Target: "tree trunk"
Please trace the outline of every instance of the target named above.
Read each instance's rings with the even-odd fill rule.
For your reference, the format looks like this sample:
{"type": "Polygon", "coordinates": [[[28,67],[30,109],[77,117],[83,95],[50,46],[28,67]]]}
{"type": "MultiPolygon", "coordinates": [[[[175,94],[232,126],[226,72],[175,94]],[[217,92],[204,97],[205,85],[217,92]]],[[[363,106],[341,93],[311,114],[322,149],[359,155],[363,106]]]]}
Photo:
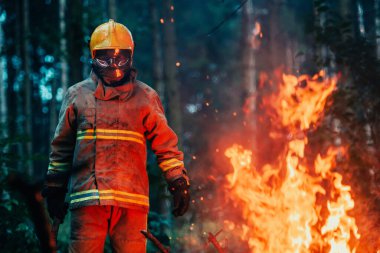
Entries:
{"type": "Polygon", "coordinates": [[[163,102],[164,99],[164,92],[163,69],[162,45],[160,31],[160,24],[157,7],[155,0],[150,0],[149,3],[151,20],[151,24],[153,44],[153,83],[152,87],[156,90],[160,97],[163,102]]]}
{"type": "Polygon", "coordinates": [[[116,0],[108,0],[108,14],[109,18],[113,19],[117,22],[116,0]]]}
{"type": "MultiPolygon", "coordinates": [[[[339,11],[341,18],[345,21],[351,21],[349,27],[347,27],[348,32],[345,32],[343,36],[343,40],[346,41],[350,42],[351,40],[354,41],[359,37],[359,21],[357,4],[357,0],[340,0],[339,3],[339,11]]],[[[352,75],[352,71],[350,70],[350,66],[344,65],[345,66],[341,66],[342,72],[345,77],[346,75],[346,85],[352,85],[354,81],[354,79],[352,75]]]]}
{"type": "MultiPolygon", "coordinates": [[[[68,80],[68,73],[67,50],[66,27],[66,0],[59,0],[59,18],[60,40],[60,51],[59,55],[60,69],[60,76],[59,83],[64,95],[66,93],[68,80]]],[[[52,83],[52,97],[50,105],[50,123],[49,130],[50,128],[49,135],[51,139],[54,135],[54,134],[58,119],[57,118],[57,103],[56,98],[58,85],[56,79],[52,83]]],[[[49,142],[50,144],[50,139],[49,142]]]]}
{"type": "Polygon", "coordinates": [[[108,9],[109,8],[108,5],[108,0],[102,0],[101,3],[101,7],[103,10],[107,10],[108,11],[104,11],[100,12],[102,13],[102,20],[105,21],[109,19],[108,12],[109,12],[108,9]]]}
{"type": "Polygon", "coordinates": [[[359,2],[361,6],[363,11],[362,15],[363,21],[364,30],[366,38],[371,42],[375,42],[376,38],[376,19],[375,17],[376,13],[375,9],[376,5],[375,0],[362,0],[359,2]]]}
{"type": "Polygon", "coordinates": [[[339,3],[340,12],[341,16],[344,20],[350,20],[351,26],[349,27],[350,31],[350,32],[346,34],[354,39],[358,37],[359,31],[358,11],[357,4],[356,6],[357,2],[356,0],[340,0],[339,3]]]}
{"type": "Polygon", "coordinates": [[[172,0],[165,0],[163,8],[165,14],[164,27],[164,50],[165,48],[164,63],[165,69],[164,71],[166,100],[167,104],[167,112],[168,120],[171,126],[178,136],[181,136],[182,130],[181,121],[182,123],[181,114],[181,107],[180,98],[179,83],[177,77],[177,68],[180,63],[177,58],[176,40],[175,27],[175,23],[173,12],[174,12],[174,8],[172,0]]]}
{"type": "MultiPolygon", "coordinates": [[[[297,51],[299,47],[298,44],[299,40],[294,36],[294,32],[287,32],[287,33],[284,37],[284,46],[286,47],[285,54],[285,72],[288,73],[292,74],[296,74],[299,69],[299,65],[297,65],[296,61],[296,57],[297,51]]],[[[295,33],[301,34],[303,31],[304,27],[297,22],[296,18],[297,14],[293,8],[286,6],[287,7],[283,7],[283,11],[287,17],[290,23],[294,26],[292,29],[297,31],[295,33]]]]}
{"type": "Polygon", "coordinates": [[[257,119],[256,115],[257,101],[257,91],[256,87],[257,79],[256,67],[255,50],[254,46],[256,38],[254,16],[254,12],[252,0],[248,0],[243,7],[242,11],[241,36],[240,52],[241,54],[241,85],[239,89],[242,93],[240,97],[243,100],[239,102],[243,105],[244,121],[244,128],[239,132],[243,135],[250,137],[249,145],[252,147],[256,147],[256,133],[257,125],[256,127],[257,119]]]}
{"type": "Polygon", "coordinates": [[[84,44],[83,38],[82,19],[83,6],[83,2],[78,0],[67,0],[68,13],[67,11],[68,16],[66,20],[68,20],[67,26],[68,44],[68,48],[67,52],[71,52],[66,56],[70,63],[69,78],[68,83],[73,84],[78,82],[82,80],[83,67],[83,63],[81,61],[82,52],[84,44]]]}
{"type": "Polygon", "coordinates": [[[68,54],[67,47],[66,26],[66,0],[59,0],[59,17],[60,39],[60,82],[63,93],[64,94],[65,94],[68,87],[68,63],[67,58],[68,54]]]}
{"type": "Polygon", "coordinates": [[[48,143],[49,145],[54,135],[55,130],[57,125],[58,120],[57,113],[57,103],[56,99],[57,89],[57,82],[55,78],[52,82],[52,98],[50,102],[50,117],[49,123],[50,121],[49,128],[49,143],[48,143]]]}
{"type": "MultiPolygon", "coordinates": [[[[90,64],[89,62],[91,58],[89,48],[89,41],[86,41],[86,43],[83,47],[82,57],[84,58],[82,59],[83,65],[83,70],[82,75],[83,79],[84,79],[88,78],[90,71],[90,64]]],[[[89,39],[91,35],[89,28],[89,2],[88,0],[84,0],[83,3],[83,14],[82,12],[83,31],[85,36],[88,36],[89,39]]]]}
{"type": "Polygon", "coordinates": [[[375,0],[375,20],[376,38],[377,54],[377,58],[380,59],[380,0],[375,0]]]}
{"type": "MultiPolygon", "coordinates": [[[[7,13],[15,13],[15,19],[6,19],[7,23],[3,28],[5,33],[5,39],[14,38],[14,43],[9,44],[6,48],[6,52],[8,83],[7,96],[8,100],[7,103],[8,113],[7,117],[8,121],[8,130],[9,136],[12,140],[18,135],[23,134],[23,124],[17,121],[22,117],[22,95],[20,91],[19,74],[20,76],[20,66],[14,63],[16,58],[19,61],[21,57],[21,50],[20,46],[21,42],[21,38],[20,11],[21,13],[20,1],[8,2],[6,8],[7,13]]],[[[21,159],[14,159],[7,164],[7,167],[16,169],[21,172],[22,166],[21,159]]],[[[19,142],[14,145],[10,146],[10,151],[17,156],[24,153],[22,153],[22,144],[19,142]]]]}
{"type": "MultiPolygon", "coordinates": [[[[8,128],[6,127],[7,121],[7,101],[5,84],[4,79],[4,71],[6,70],[5,65],[6,60],[4,56],[4,36],[3,25],[3,21],[0,21],[0,128],[1,126],[0,138],[7,137],[8,137],[8,128]]],[[[3,13],[3,8],[0,8],[0,15],[4,14],[3,13]]]]}
{"type": "Polygon", "coordinates": [[[269,16],[270,31],[269,32],[269,41],[271,53],[270,58],[271,58],[272,68],[275,69],[279,67],[284,65],[285,54],[282,45],[283,39],[283,35],[280,28],[280,21],[281,9],[280,4],[281,6],[281,0],[272,0],[270,4],[271,6],[269,16]]]}
{"type": "MultiPolygon", "coordinates": [[[[254,29],[254,22],[253,5],[251,0],[248,0],[246,4],[243,6],[242,15],[242,26],[241,53],[242,65],[241,69],[242,73],[242,89],[244,93],[243,96],[243,104],[247,98],[255,95],[256,89],[256,74],[255,57],[253,45],[252,43],[254,39],[255,34],[253,33],[254,29]]],[[[255,105],[253,103],[251,110],[254,110],[255,105]]]]}
{"type": "MultiPolygon", "coordinates": [[[[182,131],[182,125],[180,96],[179,83],[177,77],[177,62],[179,62],[177,58],[176,37],[175,31],[174,6],[172,0],[163,0],[164,24],[164,70],[165,90],[166,112],[170,126],[180,138],[182,131]]],[[[171,203],[167,200],[171,199],[167,191],[165,197],[166,200],[161,202],[161,214],[169,221],[173,220],[170,211],[171,207],[171,203]]],[[[171,224],[169,224],[169,230],[165,231],[168,235],[172,234],[171,224]]]]}
{"type": "Polygon", "coordinates": [[[29,159],[31,159],[33,152],[32,144],[33,142],[32,129],[33,125],[32,116],[32,101],[33,97],[31,78],[30,80],[31,70],[31,61],[29,47],[31,43],[30,40],[29,14],[29,0],[23,0],[23,7],[22,11],[23,21],[23,37],[22,41],[23,55],[23,60],[24,82],[23,81],[24,89],[24,100],[25,120],[24,125],[25,133],[28,138],[26,145],[26,154],[27,158],[26,163],[26,168],[28,176],[33,176],[34,171],[33,168],[33,161],[29,159]]]}

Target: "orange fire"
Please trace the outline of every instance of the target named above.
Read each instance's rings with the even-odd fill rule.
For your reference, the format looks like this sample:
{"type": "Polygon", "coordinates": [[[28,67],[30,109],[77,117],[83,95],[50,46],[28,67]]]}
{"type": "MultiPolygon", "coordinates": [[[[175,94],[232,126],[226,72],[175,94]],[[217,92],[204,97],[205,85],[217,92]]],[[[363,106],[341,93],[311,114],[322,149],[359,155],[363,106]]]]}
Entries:
{"type": "MultiPolygon", "coordinates": [[[[226,150],[225,155],[229,158],[234,170],[226,176],[228,184],[229,199],[240,207],[245,224],[241,226],[241,239],[247,242],[252,252],[273,253],[283,253],[324,252],[337,253],[356,252],[356,246],[360,237],[354,218],[349,215],[349,211],[354,208],[354,201],[351,196],[349,186],[342,183],[343,179],[342,175],[335,171],[337,158],[344,156],[345,152],[343,148],[333,147],[329,148],[326,154],[317,156],[312,166],[306,160],[305,148],[308,144],[307,131],[313,126],[317,124],[323,115],[327,100],[335,89],[337,81],[337,77],[328,77],[323,71],[313,77],[305,76],[297,77],[290,75],[283,75],[282,82],[278,88],[278,92],[264,100],[264,104],[271,109],[271,115],[275,125],[287,130],[287,142],[281,155],[274,164],[267,164],[260,168],[256,168],[252,161],[252,152],[236,144],[226,150]]],[[[236,229],[237,224],[227,220],[231,228],[236,229]]],[[[279,136],[274,133],[269,136],[279,136]]]]}

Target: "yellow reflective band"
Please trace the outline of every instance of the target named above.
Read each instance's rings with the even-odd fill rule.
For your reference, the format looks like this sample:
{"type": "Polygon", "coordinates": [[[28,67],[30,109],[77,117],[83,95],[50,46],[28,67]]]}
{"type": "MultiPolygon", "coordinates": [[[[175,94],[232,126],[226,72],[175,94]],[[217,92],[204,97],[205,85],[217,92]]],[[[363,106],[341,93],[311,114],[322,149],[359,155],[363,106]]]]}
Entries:
{"type": "Polygon", "coordinates": [[[149,206],[149,199],[148,197],[144,195],[125,192],[121,191],[111,190],[103,190],[91,189],[93,190],[88,190],[70,194],[70,197],[72,197],[94,193],[103,194],[102,196],[96,195],[88,196],[71,200],[70,203],[75,203],[84,201],[89,200],[99,199],[100,200],[113,200],[132,203],[138,204],[146,206],[149,206]],[[123,195],[127,197],[118,196],[114,196],[114,194],[123,195]],[[132,199],[135,198],[140,198],[140,200],[136,199],[132,199]],[[112,194],[108,196],[107,194],[112,194]]]}
{"type": "Polygon", "coordinates": [[[163,168],[162,166],[161,168],[163,172],[164,170],[164,172],[176,167],[180,167],[179,166],[183,167],[183,163],[181,162],[176,163],[174,164],[163,168]]]}
{"type": "Polygon", "coordinates": [[[123,198],[119,197],[111,196],[99,196],[100,200],[115,200],[125,202],[140,204],[142,205],[149,206],[149,203],[141,201],[130,199],[123,198]]]}
{"type": "Polygon", "coordinates": [[[69,171],[67,170],[68,168],[67,167],[59,168],[53,166],[49,166],[48,169],[48,170],[55,171],[69,171]]]}
{"type": "Polygon", "coordinates": [[[71,164],[70,163],[62,162],[50,162],[50,165],[55,166],[70,166],[71,164]]]}
{"type": "Polygon", "coordinates": [[[110,194],[108,193],[122,195],[133,197],[142,198],[148,200],[149,198],[147,196],[139,194],[130,193],[121,191],[111,190],[101,190],[100,189],[99,194],[110,194]]]}
{"type": "Polygon", "coordinates": [[[97,135],[95,136],[83,136],[77,137],[77,140],[86,139],[102,139],[119,140],[124,140],[131,141],[139,143],[143,145],[145,144],[145,142],[139,139],[133,138],[134,137],[117,136],[109,136],[101,135],[97,135]]]}
{"type": "Polygon", "coordinates": [[[173,162],[183,162],[178,159],[174,158],[168,160],[167,160],[166,160],[160,163],[159,166],[162,167],[165,165],[171,164],[173,162]]]}
{"type": "Polygon", "coordinates": [[[76,140],[87,139],[96,139],[96,136],[81,136],[76,138],[78,139],[76,140]]]}
{"type": "Polygon", "coordinates": [[[175,165],[180,166],[178,165],[183,165],[183,162],[181,161],[177,161],[163,166],[160,165],[160,167],[164,169],[164,168],[171,167],[175,164],[175,165]]]}
{"type": "Polygon", "coordinates": [[[95,199],[99,199],[99,196],[87,196],[89,197],[85,197],[76,199],[70,201],[70,203],[75,203],[83,201],[95,199]]]}
{"type": "Polygon", "coordinates": [[[144,137],[145,136],[140,133],[133,131],[128,130],[114,129],[96,129],[94,132],[94,129],[88,129],[86,130],[81,130],[77,131],[77,134],[90,133],[106,133],[127,134],[134,135],[139,137],[144,138],[144,137]]]}
{"type": "Polygon", "coordinates": [[[58,171],[56,172],[63,171],[68,171],[68,170],[71,165],[70,163],[56,162],[50,162],[48,168],[48,170],[53,171],[58,171]]]}
{"type": "Polygon", "coordinates": [[[96,189],[91,189],[93,190],[88,190],[74,193],[70,194],[70,197],[72,197],[84,194],[98,192],[98,190],[96,189]]]}

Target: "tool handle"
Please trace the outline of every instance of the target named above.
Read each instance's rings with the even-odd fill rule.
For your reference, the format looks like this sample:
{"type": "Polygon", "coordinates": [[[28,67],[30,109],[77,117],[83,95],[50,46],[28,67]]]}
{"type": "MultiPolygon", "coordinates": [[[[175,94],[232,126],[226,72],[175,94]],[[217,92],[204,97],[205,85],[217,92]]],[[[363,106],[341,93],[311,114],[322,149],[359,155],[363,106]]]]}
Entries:
{"type": "Polygon", "coordinates": [[[162,245],[158,239],[153,236],[153,234],[152,234],[147,230],[148,231],[141,230],[140,232],[148,239],[152,241],[155,246],[161,251],[159,252],[165,253],[169,253],[169,249],[168,249],[163,245],[162,245]]]}

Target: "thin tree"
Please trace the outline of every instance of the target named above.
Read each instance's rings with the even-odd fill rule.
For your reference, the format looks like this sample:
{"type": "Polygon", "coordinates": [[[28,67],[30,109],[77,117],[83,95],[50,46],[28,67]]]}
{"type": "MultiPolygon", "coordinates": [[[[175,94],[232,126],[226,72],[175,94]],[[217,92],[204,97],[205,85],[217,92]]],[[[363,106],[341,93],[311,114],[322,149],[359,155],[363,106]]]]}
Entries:
{"type": "Polygon", "coordinates": [[[242,80],[243,100],[243,104],[247,98],[255,95],[256,89],[256,76],[255,57],[253,44],[254,36],[254,18],[253,5],[251,0],[248,0],[246,4],[243,6],[242,15],[242,20],[241,27],[242,31],[241,38],[241,70],[242,80]]]}
{"type": "Polygon", "coordinates": [[[32,130],[33,125],[32,116],[32,100],[33,96],[32,87],[32,83],[30,78],[31,72],[31,60],[29,47],[31,43],[30,38],[29,13],[29,0],[23,0],[22,10],[23,24],[22,22],[23,32],[22,46],[23,58],[23,71],[24,99],[24,110],[25,116],[24,127],[25,133],[27,137],[26,148],[26,170],[28,175],[32,176],[34,172],[33,167],[33,162],[31,159],[33,152],[32,139],[33,141],[32,130]]]}
{"type": "MultiPolygon", "coordinates": [[[[164,71],[165,91],[166,113],[168,117],[169,124],[177,134],[180,138],[182,131],[182,121],[179,84],[177,75],[178,67],[180,67],[180,63],[178,60],[177,55],[175,26],[174,11],[174,6],[172,0],[165,0],[163,3],[163,11],[164,17],[163,21],[164,43],[164,71]]],[[[166,201],[161,202],[163,214],[169,222],[171,219],[170,213],[168,212],[170,203],[166,201]]]]}
{"type": "MultiPolygon", "coordinates": [[[[20,20],[21,6],[20,1],[10,1],[5,4],[5,6],[7,13],[14,13],[14,19],[8,18],[6,20],[6,24],[3,28],[5,33],[5,38],[14,38],[14,43],[10,44],[6,47],[6,53],[8,82],[7,95],[8,100],[7,103],[8,113],[7,117],[8,121],[8,133],[10,138],[13,139],[18,135],[22,135],[24,131],[23,124],[20,124],[19,119],[23,117],[22,95],[20,89],[20,79],[21,67],[19,63],[21,60],[21,18],[20,20]]],[[[18,142],[10,146],[10,150],[16,157],[23,154],[23,145],[19,142],[18,142]]],[[[23,166],[21,159],[17,159],[16,161],[9,161],[8,167],[16,169],[21,172],[23,166]]]]}
{"type": "Polygon", "coordinates": [[[88,46],[90,33],[89,26],[90,21],[89,16],[89,2],[88,0],[84,0],[83,3],[83,11],[82,16],[83,30],[85,38],[89,38],[85,40],[86,44],[82,47],[82,55],[83,69],[83,73],[82,75],[84,79],[88,77],[90,72],[90,63],[89,65],[90,53],[89,48],[88,46]]]}
{"type": "MultiPolygon", "coordinates": [[[[160,97],[165,105],[165,90],[163,66],[163,55],[160,24],[162,25],[164,23],[164,19],[159,17],[159,12],[157,6],[156,0],[149,0],[149,8],[151,20],[151,27],[153,43],[153,56],[152,54],[153,67],[152,71],[153,77],[153,83],[152,87],[157,91],[160,97]]],[[[165,190],[167,186],[162,177],[161,177],[160,181],[155,181],[155,185],[152,185],[152,187],[159,187],[158,191],[160,195],[157,199],[158,204],[156,205],[158,211],[166,221],[171,221],[171,215],[169,211],[171,205],[169,192],[165,190]]],[[[170,234],[171,226],[167,228],[170,231],[164,231],[165,234],[170,234]]]]}
{"type": "Polygon", "coordinates": [[[179,84],[177,75],[178,69],[181,63],[178,60],[177,55],[175,26],[174,11],[174,6],[172,0],[163,0],[164,20],[164,68],[165,90],[167,109],[168,120],[171,126],[176,133],[180,136],[182,132],[182,121],[179,84]]]}
{"type": "Polygon", "coordinates": [[[116,22],[117,20],[117,15],[116,0],[108,0],[108,14],[109,18],[114,19],[116,22]]]}
{"type": "Polygon", "coordinates": [[[355,0],[340,0],[339,3],[339,9],[341,17],[346,20],[350,21],[349,24],[348,29],[349,27],[349,32],[346,32],[346,39],[355,39],[358,35],[359,31],[358,10],[357,5],[356,7],[357,1],[355,0]]]}
{"type": "Polygon", "coordinates": [[[57,102],[56,98],[57,94],[58,86],[59,83],[64,95],[67,89],[68,77],[67,49],[66,26],[66,0],[59,0],[59,6],[58,10],[59,14],[59,29],[60,33],[59,61],[60,71],[59,80],[58,84],[56,78],[52,83],[52,97],[50,105],[50,127],[49,125],[50,132],[49,136],[52,138],[53,137],[57,122],[57,102]]]}
{"type": "Polygon", "coordinates": [[[375,0],[375,22],[376,38],[377,54],[377,58],[380,59],[380,0],[375,0]]]}
{"type": "Polygon", "coordinates": [[[155,0],[149,0],[149,6],[151,21],[151,25],[153,44],[152,42],[153,50],[153,83],[153,87],[158,93],[163,102],[164,97],[164,93],[163,68],[162,44],[160,30],[160,24],[164,22],[164,19],[160,19],[158,13],[156,2],[155,0]]]}
{"type": "Polygon", "coordinates": [[[282,13],[282,8],[281,4],[282,0],[271,0],[269,4],[270,4],[269,22],[270,26],[269,37],[270,50],[271,50],[270,56],[273,69],[283,66],[285,57],[284,51],[282,47],[283,36],[282,32],[280,28],[280,16],[282,13]]]}
{"type": "Polygon", "coordinates": [[[4,11],[3,13],[3,8],[0,8],[0,123],[1,131],[0,136],[1,138],[6,137],[8,137],[8,130],[6,126],[5,128],[7,121],[7,113],[8,115],[7,108],[7,103],[6,90],[4,78],[4,72],[6,69],[4,65],[5,61],[4,52],[4,37],[3,24],[4,22],[3,17],[4,11]]]}
{"type": "MultiPolygon", "coordinates": [[[[376,40],[376,1],[374,0],[361,0],[363,1],[358,1],[357,5],[359,20],[360,18],[359,22],[363,22],[360,25],[360,28],[364,29],[363,33],[367,40],[373,42],[377,41],[376,40]],[[363,27],[361,27],[362,24],[363,27]]],[[[371,43],[372,50],[373,50],[376,55],[376,53],[377,48],[376,47],[376,43],[371,43]]]]}
{"type": "Polygon", "coordinates": [[[81,60],[84,43],[83,28],[82,21],[83,5],[83,1],[68,1],[67,6],[66,29],[68,41],[67,54],[67,58],[70,63],[68,82],[69,84],[73,84],[78,82],[82,80],[83,68],[83,63],[81,60]]]}
{"type": "Polygon", "coordinates": [[[60,0],[59,3],[59,19],[60,41],[60,51],[59,55],[60,65],[60,82],[63,93],[64,94],[65,94],[68,87],[68,68],[67,51],[67,47],[66,26],[66,0],[60,0]]]}

